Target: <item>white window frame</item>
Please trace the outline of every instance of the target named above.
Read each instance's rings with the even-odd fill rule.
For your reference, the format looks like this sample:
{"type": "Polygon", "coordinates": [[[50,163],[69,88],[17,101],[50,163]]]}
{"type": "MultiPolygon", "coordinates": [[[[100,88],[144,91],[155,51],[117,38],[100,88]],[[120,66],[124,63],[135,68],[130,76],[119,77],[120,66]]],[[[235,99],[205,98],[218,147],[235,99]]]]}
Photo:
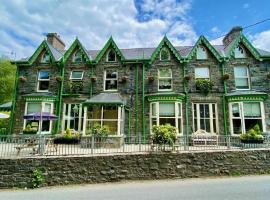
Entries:
{"type": "Polygon", "coordinates": [[[150,133],[153,134],[152,131],[152,127],[153,125],[152,120],[155,119],[156,119],[156,124],[158,125],[160,124],[159,121],[160,118],[174,118],[175,120],[175,125],[177,133],[177,135],[183,135],[183,119],[182,104],[181,102],[151,102],[150,105],[150,133]],[[159,104],[161,103],[168,103],[172,104],[174,103],[175,107],[175,116],[173,117],[160,117],[159,114],[159,104]],[[152,115],[154,114],[152,108],[153,104],[155,104],[156,108],[156,115],[152,115]],[[181,128],[180,133],[179,131],[179,124],[181,128]],[[180,125],[179,122],[179,118],[180,120],[180,125]],[[179,112],[180,110],[180,114],[179,116],[179,112]]]}
{"type": "Polygon", "coordinates": [[[115,50],[111,49],[110,49],[107,54],[106,57],[106,61],[109,62],[116,62],[116,54],[115,50]],[[115,54],[114,59],[113,61],[109,61],[109,55],[111,51],[114,51],[114,56],[115,54]]]}
{"type": "Polygon", "coordinates": [[[163,68],[166,69],[170,70],[170,75],[172,76],[166,77],[160,77],[160,70],[164,70],[162,69],[158,69],[158,91],[172,91],[173,89],[173,83],[172,70],[169,68],[163,68]],[[171,89],[160,89],[160,82],[159,84],[160,80],[170,80],[171,82],[171,89]]]}
{"type": "MultiPolygon", "coordinates": [[[[24,115],[26,115],[27,114],[28,104],[34,103],[38,104],[36,103],[40,103],[41,105],[41,112],[44,112],[45,108],[45,104],[49,104],[51,105],[50,114],[53,114],[54,107],[54,103],[52,102],[35,102],[29,101],[28,103],[28,100],[25,104],[25,108],[24,115]]],[[[42,131],[41,134],[50,134],[52,131],[52,122],[53,124],[52,120],[50,120],[50,124],[49,131],[42,131]]],[[[26,122],[30,120],[28,120],[24,119],[23,126],[24,130],[26,127],[26,122]]],[[[39,125],[39,128],[43,127],[39,125]]],[[[37,133],[41,132],[39,131],[39,129],[37,133]]]]}
{"type": "Polygon", "coordinates": [[[262,128],[264,133],[266,131],[265,116],[264,107],[264,103],[260,101],[253,101],[251,102],[230,102],[229,105],[229,109],[230,127],[230,131],[231,135],[235,136],[239,136],[241,134],[235,134],[233,128],[233,119],[240,119],[241,121],[242,126],[241,129],[242,132],[240,133],[246,133],[245,123],[245,119],[249,119],[251,118],[245,118],[244,113],[244,108],[243,104],[246,103],[259,103],[260,105],[261,117],[253,118],[252,119],[261,119],[262,121],[262,128]],[[232,111],[232,105],[234,104],[238,104],[239,112],[239,117],[234,117],[232,111]]]}
{"type": "Polygon", "coordinates": [[[37,92],[48,92],[49,91],[49,87],[48,90],[41,90],[39,89],[40,83],[40,81],[46,81],[50,82],[50,71],[48,70],[40,70],[38,71],[37,84],[37,92]],[[41,72],[49,72],[49,79],[40,79],[40,74],[39,73],[41,72]]]}
{"type": "Polygon", "coordinates": [[[234,50],[234,58],[238,59],[238,58],[242,59],[240,58],[246,58],[246,53],[244,48],[240,46],[237,46],[234,50]],[[242,56],[237,56],[235,52],[238,51],[238,48],[242,49],[243,53],[239,54],[240,55],[242,56]]]}
{"type": "Polygon", "coordinates": [[[170,61],[170,53],[168,49],[166,48],[162,48],[160,51],[159,56],[159,60],[162,61],[170,61]],[[168,59],[162,60],[161,55],[162,51],[166,51],[168,54],[168,59]]]}
{"type": "Polygon", "coordinates": [[[117,112],[117,119],[103,119],[103,110],[105,105],[100,107],[101,109],[101,115],[100,119],[88,119],[87,113],[88,109],[88,108],[86,105],[84,108],[84,113],[83,130],[83,135],[86,135],[86,131],[87,123],[91,121],[100,121],[102,126],[104,121],[113,121],[117,122],[117,131],[116,135],[118,135],[119,136],[124,134],[124,108],[121,104],[121,106],[116,106],[117,112]]]}
{"type": "Polygon", "coordinates": [[[83,59],[83,56],[81,52],[82,51],[77,50],[79,51],[77,51],[73,54],[72,61],[74,63],[81,63],[83,59]],[[81,55],[81,60],[79,61],[75,61],[76,55],[78,53],[80,53],[81,55]]]}
{"type": "MultiPolygon", "coordinates": [[[[195,133],[197,130],[195,128],[195,124],[196,122],[197,128],[199,130],[201,129],[200,118],[201,120],[200,113],[200,105],[208,105],[209,107],[209,111],[210,129],[210,133],[215,134],[219,134],[219,129],[218,116],[218,112],[217,103],[198,103],[196,102],[192,103],[192,117],[193,129],[195,133]],[[194,105],[196,105],[196,121],[195,121],[194,110],[194,105]],[[215,119],[213,116],[213,104],[215,107],[215,119]],[[214,124],[212,123],[215,123],[216,127],[216,132],[214,132],[214,124]]],[[[205,117],[204,119],[206,119],[205,117]]]]}
{"type": "Polygon", "coordinates": [[[106,91],[118,91],[118,72],[119,71],[115,70],[116,76],[116,78],[106,78],[107,72],[109,70],[104,70],[103,86],[103,90],[106,91]],[[117,88],[116,89],[112,89],[106,90],[106,81],[111,81],[112,80],[116,80],[117,82],[117,88]]]}
{"type": "Polygon", "coordinates": [[[82,132],[83,129],[82,122],[83,117],[82,114],[83,107],[82,109],[82,104],[78,103],[64,103],[63,107],[63,111],[62,116],[63,116],[62,121],[62,131],[65,131],[65,126],[67,122],[67,126],[66,127],[70,129],[70,120],[71,122],[70,118],[66,119],[66,117],[71,117],[73,116],[70,116],[71,112],[71,107],[72,105],[76,105],[79,106],[79,113],[78,130],[76,131],[81,132],[82,132]],[[68,111],[68,115],[66,116],[66,111],[68,111]]]}
{"type": "Polygon", "coordinates": [[[208,67],[196,67],[195,66],[194,71],[195,80],[202,79],[206,80],[210,80],[210,68],[208,67]],[[196,74],[196,69],[203,69],[203,68],[208,70],[208,78],[197,77],[196,74]]]}
{"type": "Polygon", "coordinates": [[[82,70],[73,70],[72,72],[71,70],[70,76],[70,80],[76,81],[77,80],[82,80],[84,75],[84,71],[82,70]],[[82,74],[81,78],[72,78],[73,71],[74,72],[82,72],[82,74]]]}
{"type": "Polygon", "coordinates": [[[202,46],[198,46],[197,48],[196,55],[196,59],[199,60],[207,60],[208,58],[208,54],[206,48],[202,46]],[[206,56],[205,58],[199,58],[198,55],[199,57],[198,50],[201,49],[202,49],[203,53],[204,51],[206,56]]]}
{"type": "Polygon", "coordinates": [[[234,76],[235,90],[249,90],[251,89],[250,78],[249,67],[245,66],[235,66],[234,69],[234,76]],[[246,89],[241,89],[237,88],[236,83],[236,79],[239,78],[237,79],[241,78],[239,79],[244,79],[244,78],[248,80],[248,88],[246,89]],[[235,68],[246,68],[247,72],[247,75],[246,76],[242,76],[236,77],[235,70],[235,68]]]}
{"type": "Polygon", "coordinates": [[[48,52],[44,52],[41,57],[41,61],[39,62],[44,63],[49,63],[50,61],[50,54],[48,52]],[[48,61],[44,61],[44,56],[47,55],[49,56],[49,60],[48,61]]]}

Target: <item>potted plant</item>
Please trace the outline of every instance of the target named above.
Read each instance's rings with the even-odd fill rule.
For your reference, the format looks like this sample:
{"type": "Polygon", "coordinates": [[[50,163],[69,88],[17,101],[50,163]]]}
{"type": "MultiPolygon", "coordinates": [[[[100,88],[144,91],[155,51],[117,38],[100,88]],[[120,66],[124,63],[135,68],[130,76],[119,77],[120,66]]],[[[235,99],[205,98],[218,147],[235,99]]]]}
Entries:
{"type": "Polygon", "coordinates": [[[210,80],[204,79],[199,79],[197,80],[196,81],[196,89],[198,90],[206,95],[212,90],[213,84],[210,80]]]}
{"type": "Polygon", "coordinates": [[[54,139],[54,144],[78,144],[80,140],[80,134],[75,132],[73,133],[70,129],[66,129],[66,131],[62,134],[58,136],[57,135],[54,139]]]}
{"type": "Polygon", "coordinates": [[[30,124],[29,123],[23,131],[23,134],[32,134],[30,135],[35,134],[37,133],[37,130],[32,128],[30,124]]]}
{"type": "Polygon", "coordinates": [[[183,78],[187,81],[190,81],[192,79],[191,75],[187,75],[183,78]]]}
{"type": "Polygon", "coordinates": [[[149,74],[147,78],[149,82],[153,82],[154,80],[154,76],[150,75],[149,74]]]}
{"type": "Polygon", "coordinates": [[[92,82],[96,82],[97,79],[96,76],[92,76],[91,79],[92,82]]]}
{"type": "Polygon", "coordinates": [[[92,130],[90,132],[91,135],[94,136],[95,140],[95,147],[99,148],[104,147],[106,147],[106,144],[108,136],[110,132],[109,127],[106,125],[101,126],[99,123],[95,123],[93,126],[92,130]]]}
{"type": "Polygon", "coordinates": [[[69,89],[71,93],[75,93],[76,94],[80,92],[81,90],[82,92],[83,86],[83,82],[81,81],[73,81],[69,82],[69,89]]]}
{"type": "Polygon", "coordinates": [[[154,144],[158,145],[160,150],[165,150],[166,145],[168,145],[171,147],[173,147],[175,143],[177,138],[176,135],[176,129],[175,127],[170,125],[171,124],[166,124],[164,125],[155,125],[152,127],[152,131],[153,135],[152,136],[152,140],[153,144],[154,144]]]}
{"type": "Polygon", "coordinates": [[[222,76],[222,80],[225,81],[229,79],[230,77],[231,76],[227,73],[226,73],[222,76]]]}
{"type": "Polygon", "coordinates": [[[260,127],[257,123],[255,126],[247,131],[247,133],[241,134],[240,137],[240,141],[245,144],[262,144],[264,142],[264,138],[261,131],[260,127]]]}
{"type": "Polygon", "coordinates": [[[21,82],[26,82],[27,80],[28,79],[24,76],[20,76],[19,79],[21,82]]]}

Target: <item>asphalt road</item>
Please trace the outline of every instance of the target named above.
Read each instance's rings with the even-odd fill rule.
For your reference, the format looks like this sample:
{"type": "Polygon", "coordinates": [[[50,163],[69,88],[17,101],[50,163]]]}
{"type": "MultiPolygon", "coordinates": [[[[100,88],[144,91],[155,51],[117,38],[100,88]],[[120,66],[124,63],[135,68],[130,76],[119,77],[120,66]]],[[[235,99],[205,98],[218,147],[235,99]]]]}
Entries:
{"type": "Polygon", "coordinates": [[[0,190],[0,200],[72,200],[118,200],[181,200],[179,199],[188,200],[270,200],[270,176],[250,176],[248,177],[226,178],[204,179],[169,180],[133,182],[89,185],[72,186],[56,187],[44,188],[33,190],[0,190]]]}

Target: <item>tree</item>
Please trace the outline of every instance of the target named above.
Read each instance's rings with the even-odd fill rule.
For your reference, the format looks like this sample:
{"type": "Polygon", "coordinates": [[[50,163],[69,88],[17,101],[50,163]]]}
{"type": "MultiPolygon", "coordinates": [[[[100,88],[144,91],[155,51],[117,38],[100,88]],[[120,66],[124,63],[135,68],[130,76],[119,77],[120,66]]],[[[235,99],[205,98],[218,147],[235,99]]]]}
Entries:
{"type": "Polygon", "coordinates": [[[16,69],[15,65],[12,65],[9,60],[3,59],[1,59],[0,62],[0,104],[8,102],[12,100],[13,90],[15,82],[16,70],[16,69]]]}

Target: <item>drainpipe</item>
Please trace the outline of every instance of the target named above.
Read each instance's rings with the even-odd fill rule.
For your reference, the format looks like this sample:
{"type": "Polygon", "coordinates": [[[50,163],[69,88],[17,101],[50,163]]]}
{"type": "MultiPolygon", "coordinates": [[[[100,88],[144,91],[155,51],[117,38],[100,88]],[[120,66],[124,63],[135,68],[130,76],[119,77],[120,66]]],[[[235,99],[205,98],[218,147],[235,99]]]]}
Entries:
{"type": "MultiPolygon", "coordinates": [[[[190,135],[189,134],[189,99],[188,88],[188,84],[187,80],[184,80],[184,88],[185,98],[186,114],[185,112],[186,118],[186,136],[190,135]]],[[[183,65],[183,69],[184,77],[186,76],[187,68],[187,62],[184,62],[183,65]]]]}
{"type": "Polygon", "coordinates": [[[136,113],[136,117],[135,130],[136,140],[138,140],[138,119],[139,121],[138,116],[138,82],[139,70],[139,66],[137,63],[136,68],[136,73],[135,80],[136,88],[135,101],[136,113]]]}
{"type": "MultiPolygon", "coordinates": [[[[91,79],[90,81],[89,88],[89,93],[90,97],[92,97],[93,91],[93,83],[91,79]]],[[[91,69],[90,72],[90,80],[91,78],[93,75],[93,66],[94,65],[90,64],[91,69]]]]}
{"type": "MultiPolygon", "coordinates": [[[[225,96],[227,93],[227,84],[226,86],[227,81],[225,79],[223,82],[224,93],[222,97],[222,103],[223,111],[224,121],[223,119],[224,125],[224,131],[225,135],[228,135],[227,128],[227,118],[226,105],[226,101],[225,96]]],[[[223,61],[221,62],[222,76],[226,73],[225,72],[224,67],[225,61],[223,61]]]]}
{"type": "Polygon", "coordinates": [[[145,143],[146,138],[145,131],[145,76],[144,78],[145,74],[145,65],[143,62],[142,69],[142,128],[143,142],[145,143]]]}
{"type": "Polygon", "coordinates": [[[125,108],[128,112],[128,143],[130,143],[131,139],[130,141],[131,131],[130,133],[131,127],[131,113],[130,108],[129,108],[125,106],[125,108]]]}
{"type": "Polygon", "coordinates": [[[19,73],[19,69],[16,63],[16,71],[15,82],[13,90],[12,107],[10,120],[9,127],[9,134],[13,134],[12,133],[14,126],[14,116],[15,108],[17,93],[18,79],[19,73]]]}

